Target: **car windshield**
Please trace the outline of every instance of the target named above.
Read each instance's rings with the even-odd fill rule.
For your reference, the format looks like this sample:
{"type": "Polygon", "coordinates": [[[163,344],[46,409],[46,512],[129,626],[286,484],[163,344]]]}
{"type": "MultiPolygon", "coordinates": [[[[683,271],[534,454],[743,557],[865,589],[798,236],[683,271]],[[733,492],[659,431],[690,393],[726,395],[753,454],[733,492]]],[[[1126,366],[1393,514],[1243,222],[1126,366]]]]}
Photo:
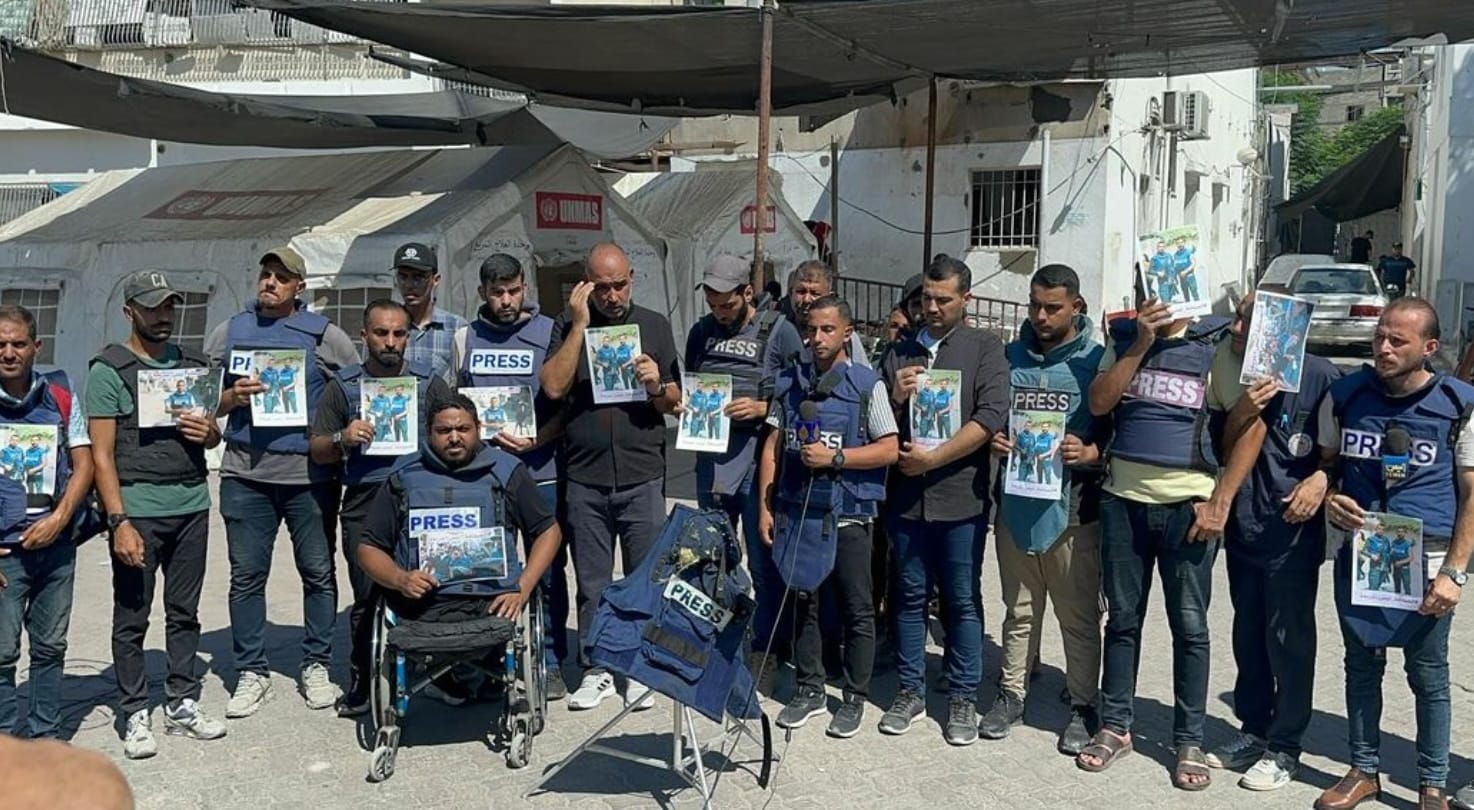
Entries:
{"type": "Polygon", "coordinates": [[[1377,295],[1378,289],[1374,274],[1362,269],[1314,268],[1303,268],[1295,275],[1292,285],[1292,292],[1296,294],[1346,294],[1377,295]]]}

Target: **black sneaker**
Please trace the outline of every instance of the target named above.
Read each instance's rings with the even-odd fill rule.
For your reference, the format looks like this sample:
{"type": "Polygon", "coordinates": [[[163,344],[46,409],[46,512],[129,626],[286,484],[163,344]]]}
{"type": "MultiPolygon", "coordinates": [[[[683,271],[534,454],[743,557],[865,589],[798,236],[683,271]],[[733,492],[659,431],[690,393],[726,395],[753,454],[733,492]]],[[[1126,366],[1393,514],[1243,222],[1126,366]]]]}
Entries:
{"type": "Polygon", "coordinates": [[[1088,745],[1098,724],[1094,707],[1079,705],[1071,707],[1071,717],[1069,723],[1058,739],[1057,749],[1060,753],[1070,756],[1076,756],[1088,745]]]}
{"type": "Polygon", "coordinates": [[[822,690],[800,687],[799,691],[780,712],[775,722],[780,728],[795,729],[803,726],[809,719],[823,714],[826,710],[827,698],[822,690]]]}
{"type": "Polygon", "coordinates": [[[337,715],[343,718],[349,718],[358,717],[369,713],[371,708],[369,696],[356,690],[350,690],[338,699],[335,706],[337,715]]]}
{"type": "Polygon", "coordinates": [[[1000,740],[1009,736],[1012,727],[1022,721],[1024,710],[1024,703],[1022,698],[1006,691],[1000,691],[992,706],[979,723],[979,733],[985,738],[992,740],[1000,740]]]}
{"type": "Polygon", "coordinates": [[[914,720],[925,712],[925,701],[921,694],[908,689],[903,689],[896,696],[891,706],[884,714],[879,724],[879,732],[889,735],[901,735],[910,730],[914,720]]]}
{"type": "Polygon", "coordinates": [[[969,697],[955,696],[949,699],[948,719],[944,729],[944,739],[949,745],[964,746],[973,744],[978,738],[977,709],[969,697]]]}
{"type": "Polygon", "coordinates": [[[547,672],[546,683],[546,699],[550,702],[562,701],[567,697],[568,691],[560,667],[550,667],[547,672]]]}
{"type": "Polygon", "coordinates": [[[855,736],[858,732],[863,719],[865,701],[862,697],[847,696],[833,717],[826,731],[827,736],[838,738],[849,738],[855,736]]]}

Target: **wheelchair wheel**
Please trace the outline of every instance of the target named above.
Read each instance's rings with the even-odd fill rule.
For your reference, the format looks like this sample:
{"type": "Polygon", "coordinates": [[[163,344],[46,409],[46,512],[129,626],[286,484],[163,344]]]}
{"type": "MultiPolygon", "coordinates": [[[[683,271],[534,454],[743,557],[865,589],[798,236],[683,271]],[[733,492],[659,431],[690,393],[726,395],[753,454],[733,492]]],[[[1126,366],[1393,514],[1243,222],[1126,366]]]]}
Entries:
{"type": "Polygon", "coordinates": [[[544,625],[544,610],[540,591],[530,600],[524,616],[527,623],[526,644],[519,663],[520,674],[530,711],[528,748],[530,752],[530,737],[541,733],[545,727],[547,712],[547,670],[545,652],[547,643],[544,625]]]}
{"type": "Polygon", "coordinates": [[[514,731],[509,741],[505,756],[508,767],[512,769],[520,769],[525,767],[530,763],[533,737],[525,721],[519,720],[514,722],[514,731]]]}
{"type": "Polygon", "coordinates": [[[371,763],[369,773],[369,780],[376,783],[384,781],[393,776],[397,754],[397,746],[381,745],[375,748],[371,756],[371,763]]]}
{"type": "Polygon", "coordinates": [[[395,685],[394,662],[390,660],[387,639],[389,624],[385,606],[381,603],[375,608],[371,652],[371,658],[374,668],[374,675],[371,681],[371,706],[374,729],[379,730],[387,726],[397,725],[397,719],[394,715],[396,692],[395,685]]]}

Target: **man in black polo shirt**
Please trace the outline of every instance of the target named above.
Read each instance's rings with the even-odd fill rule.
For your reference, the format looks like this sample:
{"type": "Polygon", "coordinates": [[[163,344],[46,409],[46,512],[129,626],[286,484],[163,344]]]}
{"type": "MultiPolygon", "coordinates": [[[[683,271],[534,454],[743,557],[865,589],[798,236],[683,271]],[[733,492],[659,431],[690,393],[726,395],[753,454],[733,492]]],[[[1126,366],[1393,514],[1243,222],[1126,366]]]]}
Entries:
{"type": "Polygon", "coordinates": [[[991,461],[986,447],[991,436],[1005,425],[1008,407],[1009,368],[1001,341],[995,335],[966,325],[966,302],[971,290],[971,270],[959,260],[939,255],[926,270],[922,290],[925,326],[887,353],[882,369],[904,441],[889,489],[890,536],[894,543],[897,588],[891,608],[896,624],[896,655],[901,689],[879,725],[884,734],[902,734],[924,710],[926,613],[929,583],[935,581],[948,608],[944,666],[949,696],[949,712],[943,735],[949,744],[966,745],[976,741],[978,733],[974,699],[982,674],[980,576],[989,502],[991,461]],[[912,400],[922,387],[919,375],[940,370],[959,370],[959,426],[946,441],[928,450],[911,431],[912,400]]]}
{"type": "MultiPolygon", "coordinates": [[[[559,520],[566,531],[576,575],[580,651],[604,588],[612,581],[615,543],[618,536],[624,572],[637,568],[665,521],[665,418],[681,401],[677,355],[669,321],[663,315],[632,303],[634,272],[628,256],[614,243],[600,243],[589,252],[584,280],[573,289],[567,309],[556,319],[546,361],[540,375],[542,390],[550,399],[567,403],[567,419],[562,449],[567,488],[559,520]],[[621,325],[638,325],[641,353],[634,358],[635,383],[643,388],[646,400],[596,405],[585,344],[586,329],[621,325]]],[[[569,709],[592,709],[615,692],[613,675],[600,668],[588,668],[579,687],[569,698],[569,709]]],[[[648,690],[632,681],[625,692],[626,703],[638,706],[648,690]]]]}

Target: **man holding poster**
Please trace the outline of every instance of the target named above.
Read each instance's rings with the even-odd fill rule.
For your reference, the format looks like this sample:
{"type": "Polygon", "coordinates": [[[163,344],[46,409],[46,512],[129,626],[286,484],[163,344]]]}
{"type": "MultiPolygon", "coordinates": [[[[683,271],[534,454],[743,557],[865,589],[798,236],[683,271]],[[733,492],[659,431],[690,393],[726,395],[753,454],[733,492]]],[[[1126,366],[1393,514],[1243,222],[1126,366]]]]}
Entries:
{"type": "MultiPolygon", "coordinates": [[[[1474,503],[1474,431],[1468,417],[1474,410],[1474,386],[1432,370],[1429,361],[1439,350],[1440,326],[1435,308],[1423,298],[1399,298],[1384,308],[1373,340],[1374,364],[1334,382],[1318,411],[1320,458],[1332,485],[1325,505],[1329,522],[1348,533],[1364,529],[1369,514],[1380,514],[1385,526],[1411,522],[1394,518],[1421,518],[1424,548],[1429,558],[1446,549],[1442,565],[1412,589],[1422,597],[1417,611],[1357,603],[1354,598],[1355,550],[1343,541],[1335,557],[1335,594],[1345,648],[1346,701],[1351,769],[1315,803],[1318,810],[1347,810],[1380,793],[1380,717],[1383,705],[1382,684],[1389,647],[1402,647],[1403,664],[1413,693],[1417,723],[1417,765],[1422,807],[1447,807],[1446,786],[1449,773],[1451,719],[1448,656],[1450,627],[1474,546],[1470,518],[1474,503]]],[[[1391,539],[1378,550],[1390,558],[1391,539]]]]}
{"type": "Polygon", "coordinates": [[[340,513],[344,552],[353,599],[350,611],[350,688],[337,704],[339,716],[358,716],[368,711],[371,669],[372,622],[375,596],[371,581],[357,562],[356,549],[362,544],[367,518],[375,494],[399,454],[372,454],[373,445],[397,438],[369,422],[363,408],[364,388],[379,379],[414,379],[416,413],[408,414],[409,397],[378,395],[369,400],[370,409],[383,397],[385,417],[392,413],[393,399],[404,397],[405,416],[422,425],[430,400],[449,398],[454,392],[428,366],[407,361],[405,353],[411,331],[409,314],[400,303],[381,298],[368,304],[363,313],[365,361],[340,370],[327,384],[317,406],[310,443],[312,461],[336,470],[345,488],[340,513]]]}
{"type": "Polygon", "coordinates": [[[922,297],[926,328],[892,348],[884,360],[882,374],[903,435],[887,501],[891,515],[898,588],[892,608],[896,617],[896,655],[901,687],[879,726],[883,734],[904,734],[925,709],[925,645],[930,584],[935,582],[948,609],[944,666],[949,703],[943,738],[952,745],[971,745],[978,737],[975,695],[982,676],[982,642],[980,578],[989,501],[992,460],[985,449],[990,437],[1005,426],[1007,406],[1007,365],[1001,340],[966,323],[966,307],[972,284],[971,270],[960,260],[944,255],[935,258],[925,272],[922,297]],[[957,407],[965,419],[952,437],[934,447],[923,447],[909,419],[904,419],[923,384],[938,369],[958,372],[957,407]]]}
{"type": "Polygon", "coordinates": [[[1097,728],[1096,702],[1100,659],[1099,560],[1099,509],[1102,449],[1108,437],[1109,419],[1091,416],[1084,397],[1104,349],[1094,338],[1093,322],[1085,315],[1076,272],[1066,265],[1051,264],[1037,270],[1030,285],[1029,319],[1022,324],[1018,338],[1006,346],[1014,424],[1034,425],[1031,414],[1066,429],[1058,443],[1048,428],[994,434],[990,444],[994,455],[1017,462],[1020,476],[1004,476],[997,523],[997,555],[1005,612],[1001,636],[1002,670],[996,700],[981,722],[980,733],[988,739],[1003,739],[1022,720],[1031,664],[1037,652],[1045,604],[1052,600],[1064,643],[1071,718],[1058,739],[1057,750],[1069,755],[1079,754],[1097,728]],[[1029,472],[1049,467],[1045,454],[1064,460],[1060,482],[1050,488],[1049,498],[1037,484],[1019,488],[1015,482],[1029,482],[1029,472]]]}

